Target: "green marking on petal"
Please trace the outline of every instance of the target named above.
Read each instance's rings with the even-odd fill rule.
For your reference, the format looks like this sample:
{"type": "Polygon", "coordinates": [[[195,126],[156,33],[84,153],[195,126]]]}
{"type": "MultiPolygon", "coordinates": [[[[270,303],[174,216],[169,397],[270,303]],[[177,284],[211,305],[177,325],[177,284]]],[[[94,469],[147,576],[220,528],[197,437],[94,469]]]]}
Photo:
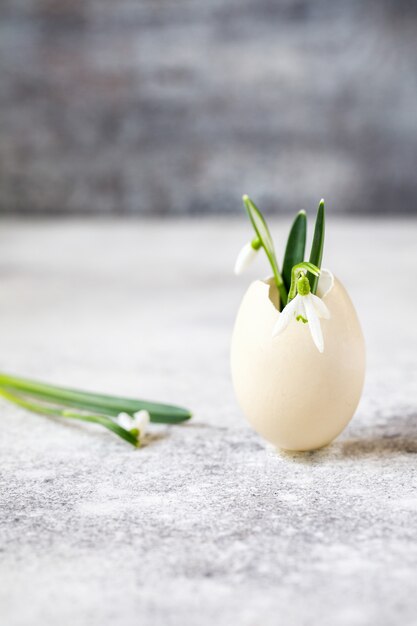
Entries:
{"type": "Polygon", "coordinates": [[[298,315],[296,318],[297,321],[300,321],[304,323],[304,324],[308,323],[308,320],[301,315],[298,315]]]}

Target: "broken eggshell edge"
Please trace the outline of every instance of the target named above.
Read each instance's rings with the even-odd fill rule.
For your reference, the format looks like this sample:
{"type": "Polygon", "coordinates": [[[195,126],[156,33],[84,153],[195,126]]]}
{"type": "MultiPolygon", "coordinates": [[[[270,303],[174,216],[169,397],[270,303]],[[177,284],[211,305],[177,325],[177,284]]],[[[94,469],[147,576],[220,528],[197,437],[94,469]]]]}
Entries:
{"type": "Polygon", "coordinates": [[[324,352],[320,354],[313,342],[308,325],[294,321],[278,336],[272,337],[273,330],[279,315],[279,295],[273,279],[257,280],[250,285],[241,303],[233,331],[231,350],[231,366],[233,385],[238,402],[248,421],[259,434],[278,448],[293,451],[305,451],[317,449],[330,443],[349,423],[359,403],[364,383],[366,364],[365,342],[355,309],[342,283],[329,272],[322,269],[317,294],[327,305],[331,316],[329,320],[320,319],[324,342],[324,352]]]}

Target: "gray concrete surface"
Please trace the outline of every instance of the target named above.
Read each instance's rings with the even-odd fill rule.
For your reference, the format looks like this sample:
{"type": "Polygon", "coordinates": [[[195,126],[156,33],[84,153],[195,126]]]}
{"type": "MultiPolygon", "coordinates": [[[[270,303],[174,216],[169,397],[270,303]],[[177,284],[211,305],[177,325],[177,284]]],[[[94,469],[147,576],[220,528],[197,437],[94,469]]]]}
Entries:
{"type": "MultiPolygon", "coordinates": [[[[0,402],[0,619],[2,626],[110,626],[119,625],[184,626],[273,626],[277,624],[300,626],[410,626],[416,624],[417,510],[417,427],[416,222],[354,222],[329,220],[325,263],[345,282],[361,316],[369,350],[368,380],[358,413],[337,442],[317,453],[292,455],[277,453],[248,428],[235,403],[228,367],[229,340],[236,310],[250,277],[233,278],[231,271],[235,254],[250,232],[243,218],[239,221],[130,222],[2,221],[0,225],[0,369],[80,387],[131,394],[189,405],[196,412],[192,422],[179,428],[155,427],[149,445],[137,451],[102,430],[42,418],[0,402]]],[[[279,243],[287,223],[276,222],[273,229],[279,243]]],[[[261,260],[250,276],[263,276],[266,267],[261,260]]]]}

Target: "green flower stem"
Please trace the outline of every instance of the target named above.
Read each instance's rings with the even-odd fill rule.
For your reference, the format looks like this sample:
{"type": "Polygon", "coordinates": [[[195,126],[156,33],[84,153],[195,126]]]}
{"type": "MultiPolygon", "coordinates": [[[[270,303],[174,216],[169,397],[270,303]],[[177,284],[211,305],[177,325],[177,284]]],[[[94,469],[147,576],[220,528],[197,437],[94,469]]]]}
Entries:
{"type": "Polygon", "coordinates": [[[116,416],[122,412],[132,414],[143,409],[149,411],[151,422],[173,424],[182,422],[191,418],[191,412],[186,409],[175,406],[122,397],[99,394],[46,384],[27,379],[15,377],[4,373],[0,373],[0,387],[22,392],[27,395],[65,406],[69,406],[90,411],[96,411],[111,416],[116,416]]]}
{"type": "Polygon", "coordinates": [[[288,297],[286,289],[279,270],[278,266],[274,257],[270,257],[268,256],[272,269],[274,277],[275,282],[280,295],[281,310],[285,307],[288,301],[288,297]]]}
{"type": "Polygon", "coordinates": [[[296,296],[297,292],[297,286],[299,278],[307,272],[311,273],[315,277],[320,275],[320,269],[312,263],[308,262],[304,262],[294,265],[291,271],[291,284],[288,296],[288,303],[296,296]]]}
{"type": "Polygon", "coordinates": [[[36,403],[21,396],[0,387],[0,395],[8,401],[37,414],[53,417],[73,419],[86,422],[98,424],[106,428],[137,448],[140,444],[137,435],[124,429],[107,416],[103,415],[92,415],[80,413],[36,403]]]}

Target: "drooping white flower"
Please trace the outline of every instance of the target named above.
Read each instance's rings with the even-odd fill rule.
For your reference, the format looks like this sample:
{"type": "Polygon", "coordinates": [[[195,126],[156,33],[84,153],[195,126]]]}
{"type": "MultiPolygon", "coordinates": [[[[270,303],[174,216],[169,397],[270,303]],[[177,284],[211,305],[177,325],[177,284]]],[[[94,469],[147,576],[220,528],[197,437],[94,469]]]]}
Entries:
{"type": "Polygon", "coordinates": [[[254,261],[259,250],[259,245],[256,244],[254,248],[254,242],[249,242],[243,246],[239,253],[235,263],[234,272],[237,276],[238,275],[242,274],[254,261]]]}
{"type": "Polygon", "coordinates": [[[138,429],[142,438],[148,430],[150,422],[150,416],[148,411],[144,410],[140,410],[133,415],[134,428],[138,429]]]}
{"type": "Polygon", "coordinates": [[[148,429],[150,421],[150,416],[147,410],[141,410],[133,414],[133,417],[125,412],[119,413],[117,417],[117,424],[126,430],[130,431],[134,430],[138,430],[141,438],[145,435],[148,429]]]}
{"type": "Polygon", "coordinates": [[[305,295],[297,294],[287,305],[282,311],[276,324],[273,330],[273,336],[280,334],[285,330],[291,321],[300,321],[304,323],[308,323],[312,338],[316,346],[321,354],[324,350],[324,345],[323,336],[320,323],[320,318],[329,319],[330,313],[325,303],[317,296],[308,291],[305,295]]]}

